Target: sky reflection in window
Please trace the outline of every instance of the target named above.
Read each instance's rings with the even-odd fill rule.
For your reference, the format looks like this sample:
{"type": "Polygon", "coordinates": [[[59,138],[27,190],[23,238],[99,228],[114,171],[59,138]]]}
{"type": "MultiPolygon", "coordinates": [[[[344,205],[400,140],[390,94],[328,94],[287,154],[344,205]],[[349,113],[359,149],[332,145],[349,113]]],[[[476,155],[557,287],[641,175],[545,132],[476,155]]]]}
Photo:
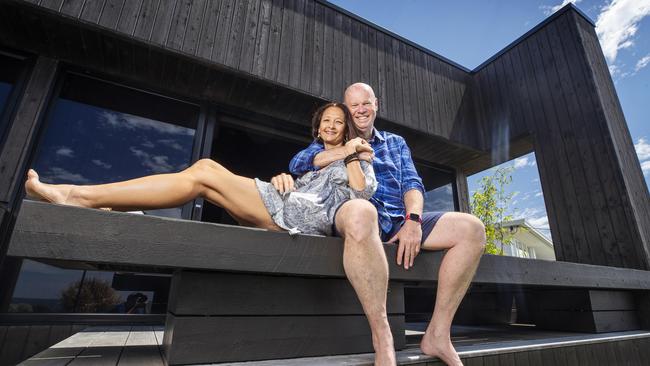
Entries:
{"type": "MultiPolygon", "coordinates": [[[[126,180],[153,174],[178,172],[188,167],[191,162],[195,131],[196,115],[189,113],[186,121],[171,123],[145,117],[165,115],[165,111],[179,112],[187,108],[185,104],[93,80],[87,81],[75,75],[66,86],[63,96],[58,99],[50,115],[45,135],[39,147],[38,156],[33,165],[44,182],[60,184],[100,184],[126,180]],[[113,110],[123,104],[131,113],[113,110]],[[122,90],[131,95],[124,98],[122,90]],[[112,108],[105,107],[109,101],[112,108]],[[175,103],[179,104],[181,108],[175,108],[175,103]],[[139,115],[132,114],[135,109],[139,115]],[[139,105],[136,110],[132,105],[139,105]],[[95,105],[107,102],[102,106],[95,105]]],[[[171,209],[146,211],[146,214],[181,218],[181,207],[171,209]]]]}

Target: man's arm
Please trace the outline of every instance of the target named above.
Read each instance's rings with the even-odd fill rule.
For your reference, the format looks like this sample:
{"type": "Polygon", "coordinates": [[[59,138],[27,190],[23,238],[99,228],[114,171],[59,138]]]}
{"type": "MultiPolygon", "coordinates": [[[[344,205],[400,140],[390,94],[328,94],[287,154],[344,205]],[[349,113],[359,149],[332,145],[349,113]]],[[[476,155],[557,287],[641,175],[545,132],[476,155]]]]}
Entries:
{"type": "Polygon", "coordinates": [[[314,157],[324,149],[323,145],[318,143],[314,141],[306,148],[297,153],[292,159],[289,165],[289,171],[293,174],[297,176],[301,176],[306,173],[310,171],[318,170],[318,168],[314,166],[314,157]]]}
{"type": "MultiPolygon", "coordinates": [[[[424,187],[412,161],[410,149],[402,139],[400,152],[402,172],[402,187],[403,197],[406,214],[414,213],[422,216],[423,206],[423,197],[424,187]]],[[[399,231],[389,242],[394,242],[399,241],[397,256],[397,264],[402,266],[402,258],[405,270],[413,266],[414,259],[419,253],[422,234],[421,224],[407,219],[399,231]]]]}

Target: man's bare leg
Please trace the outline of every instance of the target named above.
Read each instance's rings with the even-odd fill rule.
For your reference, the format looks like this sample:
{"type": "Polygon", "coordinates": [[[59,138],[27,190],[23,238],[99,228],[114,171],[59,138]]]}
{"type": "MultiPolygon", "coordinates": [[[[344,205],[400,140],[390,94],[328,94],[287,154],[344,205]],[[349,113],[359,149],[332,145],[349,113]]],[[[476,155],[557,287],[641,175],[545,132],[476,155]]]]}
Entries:
{"type": "Polygon", "coordinates": [[[477,268],[485,246],[485,230],[481,221],[472,215],[454,212],[449,212],[442,216],[421,247],[427,250],[435,250],[448,249],[444,256],[439,270],[436,300],[433,315],[421,343],[422,352],[439,358],[449,365],[463,365],[451,342],[450,331],[453,318],[469,286],[477,268]]]}
{"type": "Polygon", "coordinates": [[[198,197],[202,197],[225,209],[240,221],[258,227],[274,230],[281,230],[273,221],[264,205],[252,179],[235,175],[219,164],[209,159],[201,159],[182,172],[147,176],[126,181],[96,185],[62,185],[41,183],[35,171],[30,170],[25,185],[28,196],[60,204],[92,208],[109,207],[119,211],[127,211],[176,207],[198,197]]]}
{"type": "Polygon", "coordinates": [[[375,353],[375,365],[396,365],[393,338],[388,321],[386,306],[388,279],[388,265],[384,250],[378,233],[377,212],[374,206],[366,200],[351,200],[342,205],[336,216],[336,224],[337,228],[344,238],[344,244],[343,263],[346,274],[357,294],[370,325],[375,353]]]}

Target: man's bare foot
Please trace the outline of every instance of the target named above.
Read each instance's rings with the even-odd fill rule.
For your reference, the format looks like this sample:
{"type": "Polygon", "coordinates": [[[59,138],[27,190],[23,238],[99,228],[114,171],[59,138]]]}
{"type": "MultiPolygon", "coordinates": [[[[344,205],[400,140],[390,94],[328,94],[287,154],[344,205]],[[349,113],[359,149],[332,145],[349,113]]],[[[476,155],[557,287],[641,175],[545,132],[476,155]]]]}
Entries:
{"type": "Polygon", "coordinates": [[[375,351],[375,366],[396,366],[396,359],[393,338],[388,322],[386,321],[383,328],[382,327],[374,333],[372,337],[373,347],[375,351]]]}
{"type": "Polygon", "coordinates": [[[79,205],[70,202],[69,197],[72,189],[72,185],[54,185],[40,182],[38,174],[32,169],[30,169],[27,174],[27,180],[25,184],[25,188],[28,198],[53,203],[71,205],[79,205]]]}
{"type": "Polygon", "coordinates": [[[442,336],[438,337],[428,332],[426,332],[420,345],[422,352],[427,355],[437,357],[450,366],[461,366],[463,365],[458,354],[452,344],[449,336],[442,336]]]}
{"type": "Polygon", "coordinates": [[[396,366],[396,359],[395,352],[393,346],[389,346],[391,347],[387,347],[380,349],[375,347],[375,361],[374,366],[396,366]]]}

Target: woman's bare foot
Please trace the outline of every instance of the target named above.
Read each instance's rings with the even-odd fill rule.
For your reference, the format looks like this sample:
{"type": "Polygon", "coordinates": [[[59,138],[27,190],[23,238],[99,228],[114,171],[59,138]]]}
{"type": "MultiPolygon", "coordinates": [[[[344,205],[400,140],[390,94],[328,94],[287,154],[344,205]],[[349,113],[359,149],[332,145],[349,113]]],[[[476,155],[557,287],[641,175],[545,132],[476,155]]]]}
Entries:
{"type": "Polygon", "coordinates": [[[62,185],[54,185],[40,182],[38,174],[32,169],[30,169],[27,174],[27,180],[25,184],[25,188],[28,198],[53,203],[77,206],[81,206],[81,204],[74,202],[70,199],[70,194],[74,186],[61,184],[62,185]]]}
{"type": "Polygon", "coordinates": [[[420,347],[424,354],[437,357],[450,366],[461,366],[463,365],[458,354],[452,344],[449,336],[436,336],[431,333],[426,332],[422,340],[420,347]]]}

